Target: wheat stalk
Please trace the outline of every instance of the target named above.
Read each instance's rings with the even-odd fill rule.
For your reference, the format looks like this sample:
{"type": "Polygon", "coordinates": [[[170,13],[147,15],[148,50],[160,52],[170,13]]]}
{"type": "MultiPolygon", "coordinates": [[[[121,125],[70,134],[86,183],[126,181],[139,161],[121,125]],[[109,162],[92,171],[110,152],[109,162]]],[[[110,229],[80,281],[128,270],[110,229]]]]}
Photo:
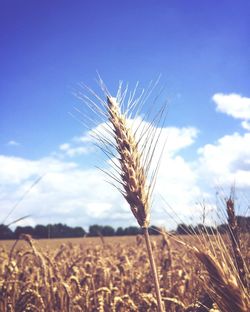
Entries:
{"type": "MultiPolygon", "coordinates": [[[[114,181],[119,183],[121,187],[116,186],[128,203],[132,212],[143,231],[144,235],[154,282],[159,311],[163,311],[163,305],[161,297],[158,275],[153,255],[148,229],[150,222],[150,210],[152,190],[155,182],[156,172],[158,168],[151,174],[151,180],[148,184],[147,180],[153,156],[160,134],[155,132],[157,128],[152,125],[141,122],[140,126],[134,132],[129,123],[128,113],[138,105],[139,100],[143,103],[147,97],[143,99],[141,95],[138,99],[134,100],[135,91],[128,100],[125,113],[122,113],[121,108],[125,101],[127,89],[123,92],[120,84],[116,98],[112,97],[104,85],[101,80],[102,88],[106,96],[106,103],[92,91],[91,92],[99,100],[99,106],[87,97],[84,97],[85,101],[94,112],[106,119],[106,130],[108,135],[101,133],[97,133],[96,137],[101,144],[100,147],[113,163],[115,174],[107,173],[114,181]],[[119,165],[113,159],[118,159],[119,165]]],[[[161,111],[158,117],[163,115],[161,111]]]]}
{"type": "Polygon", "coordinates": [[[120,177],[124,190],[122,193],[130,206],[131,210],[137,221],[143,230],[152,271],[154,279],[156,293],[159,311],[163,311],[158,277],[150,240],[148,231],[148,227],[150,222],[150,216],[149,212],[150,204],[150,199],[149,188],[146,182],[146,174],[142,165],[141,154],[138,148],[138,144],[133,134],[127,124],[126,117],[121,114],[119,106],[115,98],[107,97],[109,120],[113,126],[114,136],[116,144],[116,149],[118,153],[121,169],[121,173],[120,177]]]}
{"type": "Polygon", "coordinates": [[[240,243],[239,229],[236,216],[235,213],[235,205],[233,197],[230,196],[226,201],[226,209],[228,217],[229,235],[231,242],[235,260],[238,273],[242,283],[243,284],[245,288],[249,288],[249,284],[247,272],[243,257],[242,256],[240,248],[241,244],[240,243]]]}

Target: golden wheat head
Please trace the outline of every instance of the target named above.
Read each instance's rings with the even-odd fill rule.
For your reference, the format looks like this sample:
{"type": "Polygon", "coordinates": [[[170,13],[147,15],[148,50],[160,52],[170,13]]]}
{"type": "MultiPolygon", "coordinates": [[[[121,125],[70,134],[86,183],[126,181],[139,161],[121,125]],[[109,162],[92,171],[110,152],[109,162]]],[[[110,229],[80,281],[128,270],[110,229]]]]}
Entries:
{"type": "Polygon", "coordinates": [[[245,312],[249,311],[250,305],[249,299],[249,295],[246,293],[246,289],[241,285],[233,275],[229,277],[225,274],[226,266],[223,262],[223,266],[212,256],[205,252],[199,251],[195,253],[198,259],[202,262],[206,269],[208,273],[210,280],[208,287],[208,291],[219,307],[222,312],[234,312],[236,311],[241,312],[245,312]]]}
{"type": "Polygon", "coordinates": [[[130,206],[131,210],[141,227],[149,227],[149,208],[150,202],[148,188],[146,184],[146,177],[144,169],[142,165],[141,155],[134,135],[128,125],[125,117],[121,112],[118,104],[115,98],[107,97],[108,105],[109,120],[113,126],[114,136],[116,143],[116,149],[118,153],[121,170],[121,179],[124,190],[123,194],[130,206]]]}
{"type": "MultiPolygon", "coordinates": [[[[153,122],[147,122],[138,117],[141,107],[149,97],[157,83],[146,90],[143,90],[137,97],[137,85],[133,92],[129,93],[127,86],[124,90],[120,83],[117,94],[113,98],[100,78],[100,84],[105,96],[105,100],[90,89],[87,88],[91,95],[90,97],[83,94],[77,94],[77,97],[84,101],[90,109],[102,122],[95,129],[90,131],[100,148],[108,157],[112,165],[113,171],[105,171],[115,184],[128,203],[140,227],[147,228],[150,222],[150,207],[153,188],[159,163],[157,161],[154,170],[151,170],[152,161],[161,133],[159,125],[163,120],[164,105],[154,117],[153,122]]],[[[86,116],[85,125],[88,118],[90,117],[86,116]]],[[[94,120],[90,120],[92,124],[94,120]]]]}

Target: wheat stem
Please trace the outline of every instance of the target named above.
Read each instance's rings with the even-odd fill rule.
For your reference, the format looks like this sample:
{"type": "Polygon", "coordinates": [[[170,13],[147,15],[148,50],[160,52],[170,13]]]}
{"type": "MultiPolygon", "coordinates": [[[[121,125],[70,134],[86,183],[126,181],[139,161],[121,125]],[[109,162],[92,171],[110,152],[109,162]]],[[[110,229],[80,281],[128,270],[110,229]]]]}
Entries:
{"type": "Polygon", "coordinates": [[[147,249],[148,254],[151,268],[151,270],[153,274],[155,289],[158,306],[158,312],[162,312],[164,311],[162,301],[160,290],[159,280],[158,277],[156,266],[153,255],[150,238],[148,231],[148,229],[147,227],[143,229],[143,233],[145,238],[147,249]]]}
{"type": "Polygon", "coordinates": [[[138,142],[137,142],[134,134],[128,126],[126,116],[121,113],[119,104],[115,98],[107,97],[107,104],[109,119],[113,127],[115,143],[115,148],[118,153],[121,168],[120,177],[124,190],[123,195],[130,206],[132,212],[137,220],[138,223],[143,230],[147,248],[151,269],[153,276],[159,312],[163,312],[163,310],[160,289],[155,262],[153,256],[148,230],[150,216],[149,212],[150,202],[150,198],[149,189],[147,185],[145,168],[142,163],[142,155],[138,148],[138,142]]]}
{"type": "Polygon", "coordinates": [[[236,263],[238,272],[240,277],[241,281],[246,288],[249,286],[248,283],[247,273],[245,269],[244,260],[243,260],[240,248],[240,244],[239,229],[236,216],[235,213],[235,206],[234,199],[230,196],[226,201],[226,205],[228,218],[229,232],[231,242],[236,263]]]}

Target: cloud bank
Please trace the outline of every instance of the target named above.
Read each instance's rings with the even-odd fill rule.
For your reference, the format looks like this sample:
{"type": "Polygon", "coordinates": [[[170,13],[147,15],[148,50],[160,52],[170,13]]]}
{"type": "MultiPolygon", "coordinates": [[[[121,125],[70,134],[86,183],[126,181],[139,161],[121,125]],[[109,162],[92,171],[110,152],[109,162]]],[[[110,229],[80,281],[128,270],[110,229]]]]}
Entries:
{"type": "Polygon", "coordinates": [[[249,124],[250,116],[250,98],[241,96],[241,95],[233,93],[229,94],[218,93],[214,94],[212,98],[216,105],[217,112],[218,111],[224,113],[236,119],[240,119],[243,120],[241,124],[243,128],[249,131],[250,129],[250,122],[249,124]]]}
{"type": "MultiPolygon", "coordinates": [[[[100,170],[110,171],[110,161],[101,159],[100,169],[80,165],[79,158],[83,164],[96,156],[97,149],[93,144],[92,135],[94,130],[103,131],[103,123],[96,128],[60,145],[57,151],[46,157],[36,160],[0,155],[0,204],[2,208],[4,218],[30,187],[39,176],[43,176],[42,180],[37,184],[19,204],[6,223],[29,214],[30,218],[24,220],[19,224],[44,224],[60,222],[75,226],[82,226],[86,228],[90,225],[96,223],[104,225],[121,226],[136,225],[136,222],[125,201],[116,189],[107,182],[108,177],[100,170]]],[[[160,130],[162,135],[155,153],[152,166],[155,167],[161,154],[161,162],[154,194],[151,216],[152,224],[163,225],[175,227],[171,218],[169,219],[167,202],[174,209],[174,213],[179,216],[178,222],[183,221],[190,222],[190,216],[194,218],[194,222],[199,222],[201,214],[195,202],[214,197],[211,191],[217,185],[229,187],[236,183],[237,187],[244,190],[250,187],[250,132],[226,134],[215,141],[202,146],[196,151],[192,150],[194,155],[192,161],[187,161],[181,152],[186,149],[191,149],[199,134],[199,130],[192,126],[180,128],[176,127],[168,127],[156,129],[156,135],[160,130]],[[166,141],[166,148],[162,154],[162,147],[166,141]]],[[[236,94],[214,94],[213,99],[217,110],[247,123],[250,118],[250,106],[249,99],[236,94]]],[[[131,121],[135,127],[143,121],[139,118],[131,121]]],[[[216,208],[212,205],[207,204],[210,208],[216,208]]]]}
{"type": "MultiPolygon", "coordinates": [[[[108,177],[100,170],[95,168],[87,169],[82,168],[76,161],[77,152],[81,146],[83,150],[81,157],[83,162],[94,156],[98,149],[89,148],[88,132],[81,137],[72,139],[70,143],[63,143],[54,155],[36,160],[32,160],[16,157],[0,155],[0,178],[1,182],[0,197],[0,203],[6,214],[30,187],[35,179],[39,176],[43,176],[42,180],[35,186],[18,206],[11,216],[9,221],[25,215],[32,215],[29,219],[21,221],[24,224],[51,223],[60,222],[75,225],[87,226],[94,223],[126,226],[130,224],[137,224],[124,200],[117,190],[107,182],[108,177]],[[85,147],[82,142],[87,142],[85,147]]],[[[174,204],[178,197],[178,191],[183,193],[181,201],[180,210],[185,209],[191,204],[192,197],[196,191],[190,192],[186,186],[196,182],[196,178],[190,166],[181,156],[177,155],[179,151],[189,146],[194,142],[198,132],[195,128],[172,128],[156,129],[163,132],[163,137],[167,137],[167,146],[162,156],[162,166],[160,170],[155,192],[165,197],[174,204]]],[[[154,223],[167,224],[165,218],[155,196],[152,211],[152,218],[154,223]]],[[[111,164],[107,161],[103,161],[101,169],[109,170],[111,164]]],[[[163,141],[158,145],[162,146],[156,152],[155,158],[158,159],[162,149],[163,141]]]]}

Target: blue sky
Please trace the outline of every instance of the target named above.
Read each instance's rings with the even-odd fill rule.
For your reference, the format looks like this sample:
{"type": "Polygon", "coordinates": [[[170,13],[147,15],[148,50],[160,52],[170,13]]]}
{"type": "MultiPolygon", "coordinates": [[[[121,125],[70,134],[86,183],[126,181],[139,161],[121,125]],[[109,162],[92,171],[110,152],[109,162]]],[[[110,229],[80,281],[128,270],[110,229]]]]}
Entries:
{"type": "MultiPolygon", "coordinates": [[[[173,206],[183,207],[178,211],[184,218],[195,211],[191,206],[199,198],[212,196],[216,183],[227,186],[235,180],[242,192],[249,186],[250,176],[249,126],[250,94],[249,88],[250,68],[250,4],[248,0],[232,1],[85,1],[1,1],[0,2],[0,61],[1,67],[0,90],[1,115],[0,132],[0,150],[2,171],[1,192],[0,197],[2,213],[9,210],[29,187],[37,176],[46,172],[46,177],[27,196],[10,217],[10,221],[23,215],[30,214],[31,218],[22,222],[33,224],[61,221],[69,224],[87,226],[94,222],[122,225],[129,220],[133,222],[130,214],[119,215],[120,199],[115,196],[110,200],[103,195],[105,187],[101,184],[97,203],[91,199],[88,189],[77,188],[71,193],[63,194],[69,187],[71,179],[80,183],[86,175],[93,174],[93,186],[100,176],[93,168],[98,154],[89,144],[79,143],[86,134],[84,127],[67,114],[74,111],[74,105],[85,111],[84,105],[72,93],[80,89],[78,83],[82,82],[98,91],[96,80],[98,71],[111,91],[116,92],[119,79],[127,82],[133,87],[138,80],[143,87],[161,74],[160,84],[165,89],[158,102],[168,101],[168,114],[165,127],[170,129],[168,136],[175,142],[181,139],[182,145],[173,147],[167,144],[167,149],[175,151],[167,156],[172,168],[179,168],[181,162],[191,176],[189,181],[180,181],[182,177],[172,173],[159,178],[166,186],[175,180],[175,186],[188,194],[186,202],[178,203],[178,195],[174,196],[161,190],[173,206]],[[54,178],[66,182],[57,188],[54,178]],[[184,182],[196,191],[190,193],[184,182]],[[88,205],[80,202],[85,201],[88,194],[88,205]],[[244,160],[244,171],[240,166],[244,160]],[[220,160],[225,166],[217,165],[220,160]],[[45,188],[51,184],[51,191],[45,188]],[[110,213],[115,217],[110,220],[110,213]],[[96,214],[91,213],[95,208],[96,214]]],[[[163,220],[166,216],[156,213],[156,222],[163,220]]]]}

